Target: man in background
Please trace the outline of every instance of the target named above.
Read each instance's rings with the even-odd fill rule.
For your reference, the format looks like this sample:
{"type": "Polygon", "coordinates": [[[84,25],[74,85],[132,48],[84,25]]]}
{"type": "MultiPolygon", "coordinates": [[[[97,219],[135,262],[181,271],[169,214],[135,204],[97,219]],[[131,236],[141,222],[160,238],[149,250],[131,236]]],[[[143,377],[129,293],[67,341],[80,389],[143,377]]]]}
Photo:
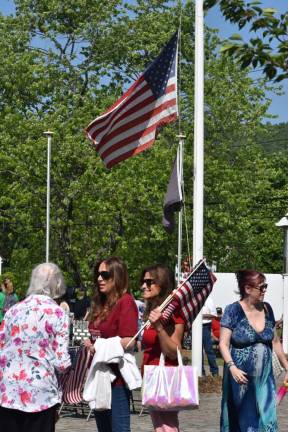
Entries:
{"type": "MultiPolygon", "coordinates": [[[[213,347],[211,332],[212,328],[212,319],[217,317],[217,313],[213,301],[209,295],[203,307],[202,312],[202,342],[203,350],[206,353],[210,370],[212,376],[218,376],[219,372],[218,366],[216,360],[216,356],[213,347]]],[[[203,354],[202,369],[202,374],[205,375],[204,358],[203,354]]]]}
{"type": "Polygon", "coordinates": [[[73,298],[70,301],[70,311],[75,314],[74,315],[74,319],[77,320],[86,320],[89,313],[90,307],[90,300],[85,291],[79,288],[76,288],[74,294],[73,298]]]}

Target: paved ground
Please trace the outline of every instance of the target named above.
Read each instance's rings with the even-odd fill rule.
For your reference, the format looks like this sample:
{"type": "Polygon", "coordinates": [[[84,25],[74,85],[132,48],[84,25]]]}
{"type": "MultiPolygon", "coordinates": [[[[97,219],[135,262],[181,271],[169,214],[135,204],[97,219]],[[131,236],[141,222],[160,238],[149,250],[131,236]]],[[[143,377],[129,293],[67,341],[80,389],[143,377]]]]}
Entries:
{"type": "MultiPolygon", "coordinates": [[[[200,404],[199,409],[180,413],[180,428],[181,432],[219,432],[219,422],[221,395],[214,393],[212,394],[200,394],[200,404]]],[[[81,416],[82,414],[80,410],[78,410],[78,417],[73,412],[67,413],[63,412],[63,417],[61,417],[56,427],[56,432],[96,432],[96,425],[93,417],[92,416],[88,422],[86,418],[81,416]]],[[[131,426],[132,432],[152,432],[153,430],[149,415],[145,412],[139,417],[139,411],[141,408],[139,400],[135,400],[135,408],[137,412],[131,415],[131,426]]],[[[288,428],[288,396],[286,396],[280,405],[278,410],[279,428],[279,432],[287,432],[288,428]]],[[[137,393],[134,399],[138,398],[137,393]]]]}
{"type": "MultiPolygon", "coordinates": [[[[221,394],[213,393],[209,394],[205,393],[200,393],[200,403],[199,408],[192,411],[184,411],[179,414],[180,424],[180,432],[219,432],[219,422],[220,414],[221,394]]],[[[73,411],[63,411],[59,421],[56,426],[56,432],[97,432],[96,425],[93,415],[88,421],[86,420],[89,410],[84,410],[78,409],[77,412],[73,411]]],[[[138,392],[133,392],[135,401],[134,402],[135,413],[131,412],[131,428],[132,432],[153,432],[153,430],[149,414],[144,412],[139,416],[141,410],[140,391],[138,392]]],[[[278,412],[279,432],[288,432],[288,394],[279,407],[278,412]]],[[[141,357],[136,353],[137,363],[141,364],[141,357]]],[[[222,374],[222,367],[220,364],[219,369],[220,374],[222,374]]],[[[206,373],[209,373],[207,366],[206,367],[206,373]]],[[[279,380],[278,386],[281,384],[279,380]]]]}

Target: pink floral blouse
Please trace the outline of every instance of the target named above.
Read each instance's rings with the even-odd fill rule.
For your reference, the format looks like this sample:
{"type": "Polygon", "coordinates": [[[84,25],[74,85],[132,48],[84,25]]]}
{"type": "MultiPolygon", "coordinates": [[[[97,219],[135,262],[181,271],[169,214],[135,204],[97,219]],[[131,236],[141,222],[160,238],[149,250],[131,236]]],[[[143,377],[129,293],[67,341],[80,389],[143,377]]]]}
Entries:
{"type": "Polygon", "coordinates": [[[8,310],[0,327],[0,406],[28,412],[38,412],[49,408],[61,402],[61,393],[54,370],[63,371],[70,366],[70,357],[68,353],[69,331],[68,315],[50,298],[43,295],[32,295],[8,310]]]}

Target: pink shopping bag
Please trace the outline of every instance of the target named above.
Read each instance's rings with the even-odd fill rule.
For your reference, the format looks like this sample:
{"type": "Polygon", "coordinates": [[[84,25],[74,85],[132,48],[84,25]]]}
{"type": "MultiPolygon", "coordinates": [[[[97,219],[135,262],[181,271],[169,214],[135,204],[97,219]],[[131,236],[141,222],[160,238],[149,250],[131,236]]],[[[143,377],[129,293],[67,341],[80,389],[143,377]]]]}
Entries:
{"type": "Polygon", "coordinates": [[[159,365],[144,365],[144,372],[142,394],[142,405],[153,410],[177,411],[199,407],[198,379],[195,367],[189,366],[184,366],[180,352],[177,348],[178,366],[165,366],[163,353],[161,355],[159,365]]]}

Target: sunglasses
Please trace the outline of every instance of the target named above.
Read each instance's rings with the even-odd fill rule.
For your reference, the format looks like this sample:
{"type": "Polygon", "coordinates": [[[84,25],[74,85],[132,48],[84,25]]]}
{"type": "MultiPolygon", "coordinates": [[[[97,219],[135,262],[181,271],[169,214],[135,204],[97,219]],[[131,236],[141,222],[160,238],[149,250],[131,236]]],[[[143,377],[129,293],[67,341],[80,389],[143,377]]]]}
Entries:
{"type": "Polygon", "coordinates": [[[252,287],[257,290],[258,290],[262,293],[266,291],[268,286],[268,285],[267,283],[263,283],[256,287],[252,287]]]}
{"type": "Polygon", "coordinates": [[[143,281],[142,285],[146,284],[146,286],[150,288],[153,283],[154,285],[155,281],[154,279],[143,279],[143,281]]]}
{"type": "Polygon", "coordinates": [[[101,271],[99,272],[98,270],[97,275],[97,279],[98,279],[100,275],[102,279],[105,280],[109,280],[111,277],[111,275],[109,271],[101,271]]]}

